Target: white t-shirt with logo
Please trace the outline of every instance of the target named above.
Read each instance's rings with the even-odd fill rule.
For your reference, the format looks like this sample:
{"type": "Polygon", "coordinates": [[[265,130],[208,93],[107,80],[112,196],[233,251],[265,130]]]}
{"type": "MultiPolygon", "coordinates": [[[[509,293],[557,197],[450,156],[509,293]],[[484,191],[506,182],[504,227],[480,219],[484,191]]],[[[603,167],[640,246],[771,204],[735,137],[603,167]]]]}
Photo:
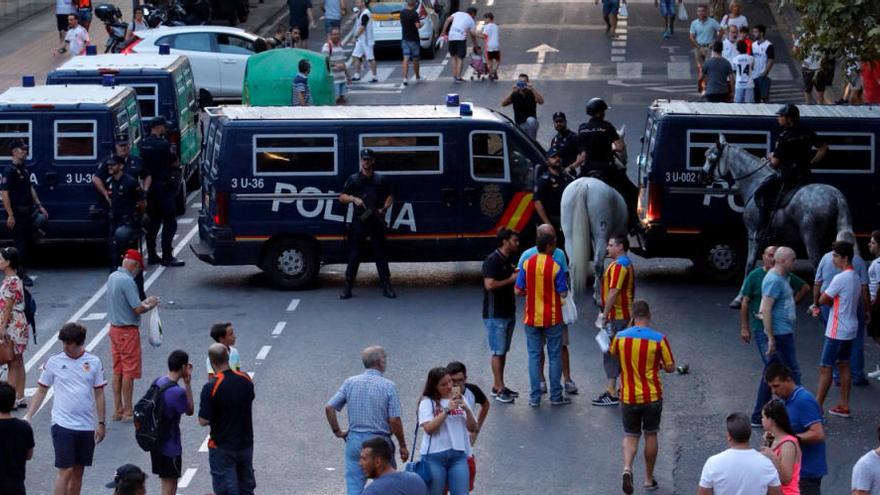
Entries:
{"type": "Polygon", "coordinates": [[[732,63],[735,74],[735,88],[749,89],[754,88],[753,76],[754,72],[754,57],[747,54],[738,54],[732,63]]]}
{"type": "Polygon", "coordinates": [[[70,430],[83,431],[94,431],[98,421],[95,408],[94,390],[107,385],[102,364],[98,357],[88,352],[75,359],[70,357],[64,351],[50,357],[45,364],[38,383],[45,387],[54,387],[54,400],[52,408],[52,423],[70,430]]]}
{"type": "Polygon", "coordinates": [[[497,24],[493,23],[486,24],[483,28],[483,32],[486,37],[487,41],[486,45],[487,47],[487,51],[500,51],[499,29],[497,24]]]}
{"type": "Polygon", "coordinates": [[[713,489],[714,495],[766,495],[769,486],[777,487],[781,485],[777,470],[773,464],[767,457],[753,449],[735,449],[731,448],[709,458],[704,465],[699,483],[700,487],[713,489]]]}
{"type": "MultiPolygon", "coordinates": [[[[423,434],[420,451],[420,455],[427,455],[430,444],[430,453],[437,453],[449,450],[463,451],[470,457],[471,449],[465,410],[461,409],[451,410],[442,424],[432,435],[423,434]]],[[[418,417],[419,424],[423,425],[435,418],[434,411],[435,404],[433,400],[428,398],[424,398],[419,402],[418,417]]],[[[447,407],[450,401],[446,399],[440,399],[440,408],[447,407]]]]}
{"type": "Polygon", "coordinates": [[[731,41],[725,37],[722,41],[723,46],[722,53],[722,57],[726,59],[733,65],[734,59],[738,55],[737,44],[737,40],[731,41]]]}
{"type": "Polygon", "coordinates": [[[75,56],[85,54],[85,48],[89,43],[90,39],[87,31],[82,26],[78,25],[76,28],[68,30],[64,40],[68,43],[70,53],[75,56]]]}
{"type": "Polygon", "coordinates": [[[832,339],[841,340],[851,340],[856,337],[858,328],[858,310],[861,291],[861,285],[859,276],[854,269],[849,268],[834,276],[829,286],[823,292],[834,300],[826,327],[825,336],[832,339]]]}
{"type": "Polygon", "coordinates": [[[466,40],[469,32],[475,30],[475,23],[473,18],[466,12],[459,11],[452,15],[452,22],[449,31],[448,37],[449,41],[461,41],[466,40]]]}
{"type": "Polygon", "coordinates": [[[752,54],[755,58],[754,77],[760,76],[766,68],[768,64],[769,56],[768,51],[770,51],[772,44],[769,40],[765,40],[761,42],[756,41],[752,43],[752,54]]]}

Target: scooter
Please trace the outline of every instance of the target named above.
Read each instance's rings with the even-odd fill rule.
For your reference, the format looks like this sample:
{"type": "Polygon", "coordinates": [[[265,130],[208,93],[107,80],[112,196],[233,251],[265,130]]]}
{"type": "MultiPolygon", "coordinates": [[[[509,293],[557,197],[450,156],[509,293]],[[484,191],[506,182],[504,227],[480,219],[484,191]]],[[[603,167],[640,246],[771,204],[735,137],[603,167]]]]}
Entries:
{"type": "Polygon", "coordinates": [[[98,4],[95,9],[95,16],[99,18],[103,23],[108,34],[108,38],[105,47],[105,53],[120,53],[126,44],[126,36],[128,25],[122,21],[122,14],[118,7],[111,4],[98,4]]]}

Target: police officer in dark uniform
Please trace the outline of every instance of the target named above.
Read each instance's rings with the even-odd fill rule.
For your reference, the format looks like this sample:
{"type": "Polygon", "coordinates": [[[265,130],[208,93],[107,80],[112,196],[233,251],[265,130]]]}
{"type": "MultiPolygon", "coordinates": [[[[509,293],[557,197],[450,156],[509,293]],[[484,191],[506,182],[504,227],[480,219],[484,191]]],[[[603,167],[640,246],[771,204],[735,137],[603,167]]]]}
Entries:
{"type": "Polygon", "coordinates": [[[349,254],[346,272],[345,289],[339,298],[346,299],[352,298],[352,290],[359,266],[363,244],[369,238],[382,287],[384,297],[395,299],[396,295],[390,283],[390,272],[385,254],[385,227],[384,215],[393,203],[393,191],[387,180],[380,174],[374,172],[375,155],[371,149],[363,149],[360,154],[360,171],[348,177],[339,198],[340,203],[355,205],[348,237],[349,247],[349,254]]]}
{"type": "MultiPolygon", "coordinates": [[[[110,174],[105,183],[109,195],[108,236],[108,247],[110,267],[111,271],[115,271],[120,264],[125,252],[130,249],[139,250],[141,230],[141,221],[145,205],[143,191],[138,180],[126,172],[126,163],[123,157],[115,155],[104,161],[104,167],[110,174]]],[[[141,270],[135,278],[142,300],[145,296],[143,275],[141,270]]]]}
{"type": "Polygon", "coordinates": [[[827,152],[828,146],[812,130],[801,126],[799,120],[800,116],[798,107],[793,104],[786,104],[777,111],[777,120],[782,129],[776,142],[774,151],[769,155],[770,165],[777,173],[770,176],[759,186],[754,195],[761,214],[761,225],[766,225],[773,210],[777,205],[778,200],[788,191],[802,186],[809,180],[811,173],[811,166],[821,160],[827,152]]]}
{"type": "Polygon", "coordinates": [[[573,172],[572,168],[576,165],[578,154],[578,143],[577,134],[567,127],[567,119],[564,112],[559,111],[553,114],[553,118],[554,126],[557,132],[552,139],[549,148],[557,150],[561,162],[561,166],[563,170],[570,174],[573,172]]]}
{"type": "Polygon", "coordinates": [[[537,179],[535,185],[533,199],[536,210],[543,223],[552,225],[557,232],[557,246],[564,250],[565,243],[561,226],[561,200],[564,189],[574,180],[563,168],[560,150],[551,147],[547,154],[547,168],[537,179]]]}
{"type": "Polygon", "coordinates": [[[142,142],[140,148],[145,174],[150,176],[143,182],[147,200],[147,213],[149,218],[146,225],[146,239],[149,263],[175,267],[185,265],[184,261],[174,258],[172,254],[172,241],[177,229],[176,210],[176,201],[182,176],[176,151],[166,138],[167,122],[163,116],[157,116],[150,121],[151,132],[142,142]],[[161,242],[162,256],[160,261],[156,249],[157,234],[161,226],[162,232],[161,242]]]}
{"type": "Polygon", "coordinates": [[[20,254],[21,264],[19,275],[25,286],[31,286],[34,281],[24,272],[39,225],[48,220],[48,213],[42,204],[30,179],[30,174],[25,163],[28,155],[29,146],[22,140],[17,140],[11,143],[12,162],[4,171],[0,185],[0,193],[7,216],[6,226],[12,233],[14,244],[20,254]]]}
{"type": "MultiPolygon", "coordinates": [[[[121,132],[116,136],[115,149],[115,156],[120,158],[124,161],[123,170],[124,173],[136,179],[143,179],[143,167],[140,158],[131,155],[129,136],[127,132],[121,132]]],[[[108,205],[110,202],[110,197],[109,192],[106,187],[106,183],[111,174],[108,170],[105,162],[100,164],[95,172],[92,176],[92,181],[99,194],[105,199],[108,205]]]]}
{"type": "Polygon", "coordinates": [[[627,177],[625,168],[621,169],[615,163],[615,154],[622,157],[626,157],[626,146],[613,125],[604,119],[606,110],[610,108],[601,98],[593,98],[586,104],[586,112],[590,119],[579,126],[578,135],[578,145],[579,151],[578,162],[582,163],[579,177],[593,177],[601,179],[620,193],[623,197],[627,206],[630,230],[636,229],[638,225],[636,206],[638,195],[638,189],[627,177]]]}

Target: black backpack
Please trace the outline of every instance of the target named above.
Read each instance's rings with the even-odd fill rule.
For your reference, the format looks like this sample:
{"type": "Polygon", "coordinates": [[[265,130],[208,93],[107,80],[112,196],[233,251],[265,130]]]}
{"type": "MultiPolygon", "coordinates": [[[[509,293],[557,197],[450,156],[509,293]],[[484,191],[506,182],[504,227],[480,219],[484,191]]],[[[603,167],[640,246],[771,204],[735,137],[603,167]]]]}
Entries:
{"type": "Polygon", "coordinates": [[[160,427],[162,422],[164,406],[162,399],[164,392],[177,384],[173,381],[169,381],[160,387],[156,379],[147,391],[134,407],[133,414],[133,422],[135,430],[135,437],[138,444],[143,450],[149,452],[155,450],[159,446],[160,427]]]}

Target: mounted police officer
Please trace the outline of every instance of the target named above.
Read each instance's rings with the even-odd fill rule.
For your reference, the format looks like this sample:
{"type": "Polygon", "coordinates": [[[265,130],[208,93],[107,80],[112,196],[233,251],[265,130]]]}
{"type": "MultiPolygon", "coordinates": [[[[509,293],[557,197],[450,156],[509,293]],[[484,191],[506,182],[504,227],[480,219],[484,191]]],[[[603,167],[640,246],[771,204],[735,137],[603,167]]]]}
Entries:
{"type": "Polygon", "coordinates": [[[6,226],[12,233],[14,244],[21,256],[21,266],[19,274],[25,286],[31,286],[34,282],[25,272],[26,264],[32,251],[33,242],[38,232],[48,220],[48,213],[42,204],[30,179],[30,174],[25,163],[28,155],[29,145],[22,140],[14,140],[11,145],[12,163],[5,169],[0,184],[0,193],[7,216],[6,226]]]}
{"type": "Polygon", "coordinates": [[[561,200],[564,189],[572,182],[573,178],[563,169],[560,150],[551,147],[547,154],[547,161],[548,165],[544,172],[537,178],[534,190],[533,199],[536,211],[544,224],[550,224],[554,227],[557,237],[557,246],[564,249],[565,244],[561,224],[561,200]]]}
{"type": "Polygon", "coordinates": [[[182,266],[186,263],[172,256],[172,241],[177,229],[176,208],[176,200],[179,192],[182,175],[176,151],[166,138],[168,124],[164,116],[157,116],[150,121],[150,133],[142,142],[140,148],[144,171],[149,177],[143,182],[147,200],[146,242],[148,251],[148,263],[174,267],[182,266]],[[161,242],[162,256],[161,261],[156,250],[157,236],[161,226],[162,232],[161,242]]]}
{"type": "Polygon", "coordinates": [[[578,135],[578,145],[579,151],[578,162],[582,164],[580,170],[579,177],[595,177],[605,182],[620,193],[627,205],[629,225],[632,230],[638,226],[636,207],[638,188],[627,178],[625,166],[621,168],[615,164],[615,154],[625,163],[626,159],[626,145],[613,125],[605,120],[605,113],[610,107],[600,98],[593,98],[586,104],[586,112],[590,119],[579,126],[578,135]]]}
{"type": "Polygon", "coordinates": [[[382,287],[384,297],[395,299],[396,295],[390,283],[390,272],[385,253],[385,227],[384,215],[393,203],[393,191],[387,180],[380,174],[374,172],[375,155],[371,149],[362,149],[360,155],[360,171],[348,177],[338,200],[343,204],[354,204],[354,210],[348,237],[349,247],[348,265],[346,270],[345,289],[339,298],[346,299],[352,298],[352,290],[359,266],[364,242],[369,238],[382,287]]]}
{"type": "MultiPolygon", "coordinates": [[[[139,250],[141,230],[141,221],[145,205],[143,191],[138,180],[126,172],[126,163],[123,157],[115,155],[104,161],[104,168],[110,173],[105,183],[109,195],[108,236],[108,250],[110,258],[110,267],[113,272],[121,263],[124,253],[130,249],[139,250]]],[[[140,292],[144,295],[143,276],[139,272],[136,282],[140,292]]]]}
{"type": "Polygon", "coordinates": [[[796,189],[806,184],[810,177],[812,165],[822,160],[828,149],[827,144],[818,137],[815,132],[800,125],[800,115],[798,107],[793,104],[787,104],[780,108],[776,115],[782,130],[776,142],[775,149],[769,156],[770,165],[777,173],[770,176],[759,186],[754,195],[756,203],[761,213],[761,225],[767,225],[772,213],[780,199],[789,191],[796,189]]]}
{"type": "Polygon", "coordinates": [[[549,148],[557,150],[561,163],[562,170],[572,174],[571,168],[576,164],[578,156],[578,143],[577,134],[568,128],[566,116],[564,112],[559,111],[553,114],[553,118],[554,126],[557,132],[552,139],[549,148]]]}
{"type": "MultiPolygon", "coordinates": [[[[128,175],[136,179],[143,179],[143,167],[140,158],[130,155],[130,144],[128,132],[122,132],[116,135],[115,150],[115,156],[123,159],[123,172],[128,175]]],[[[95,172],[92,176],[92,181],[99,194],[110,204],[110,196],[105,184],[111,175],[107,169],[106,162],[100,164],[95,172]]]]}

